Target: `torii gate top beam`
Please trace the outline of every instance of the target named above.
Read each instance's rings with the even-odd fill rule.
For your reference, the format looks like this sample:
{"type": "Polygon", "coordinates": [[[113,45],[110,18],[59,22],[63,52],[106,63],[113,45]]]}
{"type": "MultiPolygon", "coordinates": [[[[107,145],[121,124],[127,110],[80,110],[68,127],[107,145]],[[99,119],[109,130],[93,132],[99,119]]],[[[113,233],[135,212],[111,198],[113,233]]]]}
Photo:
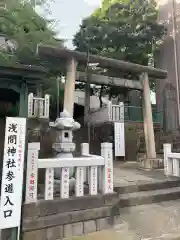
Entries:
{"type": "MultiPolygon", "coordinates": [[[[92,63],[96,63],[100,64],[97,66],[104,68],[114,68],[119,69],[123,71],[130,72],[140,73],[146,72],[149,76],[150,77],[161,79],[165,79],[167,76],[167,71],[150,67],[123,61],[121,60],[114,59],[90,54],[89,57],[89,61],[92,63]]],[[[74,58],[79,62],[83,62],[85,63],[87,59],[87,54],[84,52],[75,51],[63,48],[59,48],[50,46],[43,45],[39,45],[38,48],[38,53],[40,57],[44,57],[60,59],[66,59],[66,60],[74,58]]]]}
{"type": "MultiPolygon", "coordinates": [[[[89,80],[91,84],[103,85],[112,86],[116,86],[125,88],[134,89],[142,91],[143,89],[141,82],[137,80],[133,80],[120,78],[106,76],[104,75],[92,74],[89,76],[89,80]]],[[[85,82],[87,81],[86,74],[85,72],[77,72],[76,76],[76,80],[80,82],[85,82]]]]}

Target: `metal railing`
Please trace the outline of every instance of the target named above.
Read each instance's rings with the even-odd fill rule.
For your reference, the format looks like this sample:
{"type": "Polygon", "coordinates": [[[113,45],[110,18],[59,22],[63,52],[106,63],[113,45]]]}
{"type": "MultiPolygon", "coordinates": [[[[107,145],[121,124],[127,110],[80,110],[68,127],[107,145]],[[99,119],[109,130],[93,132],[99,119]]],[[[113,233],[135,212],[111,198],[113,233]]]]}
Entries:
{"type": "MultiPolygon", "coordinates": [[[[132,106],[125,106],[124,109],[124,113],[125,121],[134,122],[143,122],[143,111],[142,107],[132,106]]],[[[161,117],[163,117],[163,113],[161,112],[156,112],[158,111],[154,108],[152,108],[152,112],[153,122],[156,123],[162,123],[163,118],[161,117]]]]}

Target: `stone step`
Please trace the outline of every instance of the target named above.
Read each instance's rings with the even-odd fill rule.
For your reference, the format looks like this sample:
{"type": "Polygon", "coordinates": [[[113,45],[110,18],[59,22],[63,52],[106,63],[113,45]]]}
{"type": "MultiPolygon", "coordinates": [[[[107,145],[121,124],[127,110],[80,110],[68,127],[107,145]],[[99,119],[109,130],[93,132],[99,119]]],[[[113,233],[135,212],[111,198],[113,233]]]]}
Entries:
{"type": "Polygon", "coordinates": [[[175,187],[171,188],[168,188],[156,190],[144,191],[134,192],[121,194],[119,195],[119,199],[120,199],[118,204],[120,208],[134,206],[139,205],[143,205],[148,204],[161,202],[163,201],[176,200],[180,198],[180,187],[175,187]]]}
{"type": "Polygon", "coordinates": [[[118,193],[118,194],[129,193],[139,192],[144,191],[148,191],[162,189],[178,187],[180,186],[180,179],[175,178],[175,179],[160,181],[157,182],[157,181],[150,183],[149,182],[147,183],[136,185],[135,184],[127,186],[118,187],[114,187],[114,191],[118,193]]]}

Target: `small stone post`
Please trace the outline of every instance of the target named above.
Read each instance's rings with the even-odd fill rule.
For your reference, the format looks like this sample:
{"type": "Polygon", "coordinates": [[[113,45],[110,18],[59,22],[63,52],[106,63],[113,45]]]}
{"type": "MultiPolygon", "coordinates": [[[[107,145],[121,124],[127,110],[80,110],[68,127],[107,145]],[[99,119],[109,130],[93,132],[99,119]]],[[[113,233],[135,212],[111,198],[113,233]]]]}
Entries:
{"type": "Polygon", "coordinates": [[[38,159],[40,147],[40,143],[38,142],[34,142],[32,143],[28,143],[27,161],[27,165],[26,182],[26,189],[25,202],[26,204],[30,203],[38,201],[37,200],[37,193],[38,175],[38,159]]]}
{"type": "MultiPolygon", "coordinates": [[[[89,143],[82,143],[81,146],[81,155],[84,156],[88,156],[89,154],[89,143]]],[[[89,168],[88,167],[84,169],[84,182],[90,183],[89,182],[89,168]]]]}
{"type": "Polygon", "coordinates": [[[171,153],[171,144],[165,144],[163,145],[164,149],[164,174],[167,175],[173,175],[173,163],[172,159],[170,159],[168,158],[168,154],[171,153]]]}
{"type": "Polygon", "coordinates": [[[101,146],[101,155],[104,159],[105,161],[105,165],[103,170],[100,174],[99,183],[99,188],[102,190],[103,194],[109,194],[114,192],[113,181],[113,152],[112,143],[102,143],[101,146]],[[100,179],[101,178],[103,179],[100,179]]]}

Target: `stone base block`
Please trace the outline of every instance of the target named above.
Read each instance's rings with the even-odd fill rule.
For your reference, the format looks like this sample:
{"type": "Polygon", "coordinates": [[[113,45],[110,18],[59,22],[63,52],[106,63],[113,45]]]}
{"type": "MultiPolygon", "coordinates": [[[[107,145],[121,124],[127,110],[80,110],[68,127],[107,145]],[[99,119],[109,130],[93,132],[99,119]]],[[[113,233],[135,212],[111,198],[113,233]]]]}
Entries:
{"type": "Polygon", "coordinates": [[[76,223],[64,225],[64,238],[72,238],[74,236],[79,236],[83,235],[83,222],[79,222],[77,223],[76,223]]]}
{"type": "Polygon", "coordinates": [[[153,169],[159,169],[163,168],[163,159],[159,158],[142,158],[138,160],[140,161],[140,167],[144,169],[150,170],[153,169]]]}
{"type": "Polygon", "coordinates": [[[96,232],[97,228],[96,230],[96,220],[88,220],[90,221],[85,221],[84,224],[84,233],[86,234],[94,232],[96,232]]]}

